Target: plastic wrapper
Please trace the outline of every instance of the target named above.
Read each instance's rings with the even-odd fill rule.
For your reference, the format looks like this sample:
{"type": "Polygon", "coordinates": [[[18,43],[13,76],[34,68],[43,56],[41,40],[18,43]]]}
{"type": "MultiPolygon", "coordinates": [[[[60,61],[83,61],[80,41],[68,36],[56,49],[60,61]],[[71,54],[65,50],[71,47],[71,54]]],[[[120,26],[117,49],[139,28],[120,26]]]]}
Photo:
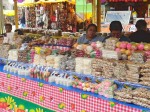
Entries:
{"type": "Polygon", "coordinates": [[[132,99],[126,99],[118,96],[114,96],[114,98],[120,101],[127,102],[127,103],[131,103],[132,101],[132,99]]]}
{"type": "Polygon", "coordinates": [[[114,76],[114,71],[113,73],[114,67],[114,61],[111,60],[107,61],[109,60],[104,60],[102,64],[104,65],[102,65],[103,69],[103,77],[106,78],[113,78],[114,76]]]}
{"type": "Polygon", "coordinates": [[[115,50],[116,46],[116,44],[119,40],[116,38],[110,37],[112,38],[106,39],[105,45],[105,49],[111,50],[115,50]]]}
{"type": "Polygon", "coordinates": [[[117,79],[121,81],[125,81],[127,79],[125,78],[127,75],[127,69],[126,64],[122,62],[117,62],[116,60],[115,65],[115,66],[113,70],[114,75],[117,79]]]}
{"type": "Polygon", "coordinates": [[[139,73],[140,71],[141,64],[131,63],[132,62],[127,62],[127,66],[129,71],[132,73],[139,73]]]}
{"type": "Polygon", "coordinates": [[[133,52],[131,56],[130,60],[136,63],[144,63],[145,61],[145,57],[143,52],[133,52]]]}
{"type": "Polygon", "coordinates": [[[132,99],[132,95],[131,92],[132,94],[132,89],[128,88],[129,89],[125,88],[122,88],[124,89],[114,91],[115,96],[117,96],[127,99],[132,99]]]}
{"type": "Polygon", "coordinates": [[[132,102],[135,104],[143,106],[147,108],[150,108],[150,105],[137,100],[133,99],[132,98],[132,102]]]}
{"type": "Polygon", "coordinates": [[[110,80],[105,80],[101,82],[98,87],[98,94],[101,95],[102,95],[108,98],[113,98],[114,96],[114,92],[117,88],[116,84],[114,84],[114,82],[110,80]]]}
{"type": "Polygon", "coordinates": [[[146,104],[150,105],[150,100],[146,98],[133,97],[133,99],[134,99],[143,103],[146,104]]]}
{"type": "Polygon", "coordinates": [[[106,59],[113,59],[117,60],[121,59],[121,53],[119,52],[114,51],[110,50],[102,50],[102,57],[106,59]]]}
{"type": "Polygon", "coordinates": [[[8,58],[8,52],[11,48],[11,45],[0,45],[0,53],[1,51],[0,56],[2,58],[8,58]]]}
{"type": "Polygon", "coordinates": [[[11,49],[13,50],[9,50],[8,54],[9,54],[8,58],[9,60],[18,61],[18,50],[16,49],[11,49]]]}
{"type": "Polygon", "coordinates": [[[144,98],[150,98],[150,90],[149,90],[145,88],[138,88],[132,91],[132,95],[135,97],[144,98]]]}

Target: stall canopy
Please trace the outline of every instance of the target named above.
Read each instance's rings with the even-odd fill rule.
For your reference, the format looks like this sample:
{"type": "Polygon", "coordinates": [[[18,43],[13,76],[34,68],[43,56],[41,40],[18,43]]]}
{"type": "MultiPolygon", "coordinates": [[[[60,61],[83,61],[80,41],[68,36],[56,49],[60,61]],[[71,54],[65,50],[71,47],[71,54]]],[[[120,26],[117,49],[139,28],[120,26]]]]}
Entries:
{"type": "Polygon", "coordinates": [[[21,3],[16,4],[21,7],[26,6],[31,6],[35,4],[34,0],[25,0],[21,3]]]}
{"type": "Polygon", "coordinates": [[[13,10],[3,10],[3,14],[7,16],[14,16],[15,15],[15,11],[13,10]]]}
{"type": "Polygon", "coordinates": [[[147,2],[149,0],[108,0],[108,2],[147,2]]]}
{"type": "Polygon", "coordinates": [[[75,4],[75,0],[38,0],[40,1],[36,2],[37,4],[46,3],[51,3],[64,2],[71,2],[69,3],[75,4]]]}

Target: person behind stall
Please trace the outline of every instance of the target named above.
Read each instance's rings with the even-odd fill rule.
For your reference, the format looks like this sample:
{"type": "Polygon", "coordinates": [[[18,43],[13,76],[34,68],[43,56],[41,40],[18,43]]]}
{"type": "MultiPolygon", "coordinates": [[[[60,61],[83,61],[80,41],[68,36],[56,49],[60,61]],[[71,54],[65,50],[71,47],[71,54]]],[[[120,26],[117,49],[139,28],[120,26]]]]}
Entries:
{"type": "Polygon", "coordinates": [[[114,37],[119,39],[119,41],[125,41],[130,42],[130,39],[128,37],[124,36],[122,32],[123,28],[121,22],[119,21],[112,21],[110,24],[110,28],[109,26],[110,31],[110,35],[109,36],[105,38],[105,40],[109,38],[114,37]]]}
{"type": "Polygon", "coordinates": [[[12,30],[12,25],[10,23],[6,23],[5,26],[5,34],[4,32],[3,36],[6,36],[6,34],[11,32],[12,30]]]}
{"type": "Polygon", "coordinates": [[[44,23],[43,21],[42,21],[38,23],[38,27],[43,29],[44,23]]]}
{"type": "Polygon", "coordinates": [[[91,44],[89,43],[99,41],[103,42],[104,40],[104,38],[100,36],[96,35],[97,30],[97,26],[94,24],[90,24],[87,26],[86,33],[87,34],[83,34],[83,37],[82,35],[79,39],[78,37],[77,44],[91,44]]]}
{"type": "Polygon", "coordinates": [[[135,25],[137,29],[137,31],[131,34],[129,37],[132,42],[137,42],[138,43],[145,42],[149,43],[150,41],[150,33],[147,29],[147,24],[145,20],[139,20],[135,23],[137,24],[135,25]]]}

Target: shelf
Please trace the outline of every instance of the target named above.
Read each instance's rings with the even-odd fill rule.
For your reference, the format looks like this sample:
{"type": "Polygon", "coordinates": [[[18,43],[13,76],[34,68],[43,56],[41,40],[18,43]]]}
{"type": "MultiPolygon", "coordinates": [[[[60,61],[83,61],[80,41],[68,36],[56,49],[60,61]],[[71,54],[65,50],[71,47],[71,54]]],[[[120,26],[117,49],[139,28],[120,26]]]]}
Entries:
{"type": "MultiPolygon", "coordinates": [[[[99,79],[101,81],[107,79],[105,78],[100,78],[102,77],[97,78],[94,76],[90,74],[82,74],[70,71],[63,70],[59,69],[50,68],[50,70],[57,71],[62,73],[62,72],[70,74],[73,74],[81,78],[81,79],[85,79],[87,77],[93,79],[93,76],[95,79],[99,79]]],[[[112,80],[118,85],[122,85],[120,86],[126,85],[131,86],[137,88],[142,87],[140,88],[145,88],[150,89],[150,86],[145,86],[137,83],[136,85],[136,83],[126,82],[122,82],[115,79],[111,79],[110,77],[110,80],[112,80]]],[[[25,66],[33,66],[33,64],[29,63],[20,62],[6,59],[4,58],[0,58],[0,60],[8,61],[13,62],[15,62],[19,64],[25,64],[25,66]]],[[[70,47],[68,46],[62,46],[65,47],[70,47]]],[[[51,45],[53,44],[48,44],[51,45]]],[[[43,67],[42,65],[41,67],[43,67]]]]}

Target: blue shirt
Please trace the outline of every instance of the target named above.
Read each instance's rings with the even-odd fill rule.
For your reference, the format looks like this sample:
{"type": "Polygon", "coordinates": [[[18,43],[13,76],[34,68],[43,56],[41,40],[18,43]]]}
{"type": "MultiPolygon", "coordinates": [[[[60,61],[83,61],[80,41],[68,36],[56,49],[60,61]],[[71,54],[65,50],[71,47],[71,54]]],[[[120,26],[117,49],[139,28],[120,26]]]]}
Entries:
{"type": "Polygon", "coordinates": [[[82,35],[79,39],[78,37],[77,43],[80,44],[90,44],[90,43],[99,41],[102,42],[106,39],[105,38],[97,35],[93,38],[90,40],[87,39],[86,34],[83,34],[83,37],[82,35]]]}

